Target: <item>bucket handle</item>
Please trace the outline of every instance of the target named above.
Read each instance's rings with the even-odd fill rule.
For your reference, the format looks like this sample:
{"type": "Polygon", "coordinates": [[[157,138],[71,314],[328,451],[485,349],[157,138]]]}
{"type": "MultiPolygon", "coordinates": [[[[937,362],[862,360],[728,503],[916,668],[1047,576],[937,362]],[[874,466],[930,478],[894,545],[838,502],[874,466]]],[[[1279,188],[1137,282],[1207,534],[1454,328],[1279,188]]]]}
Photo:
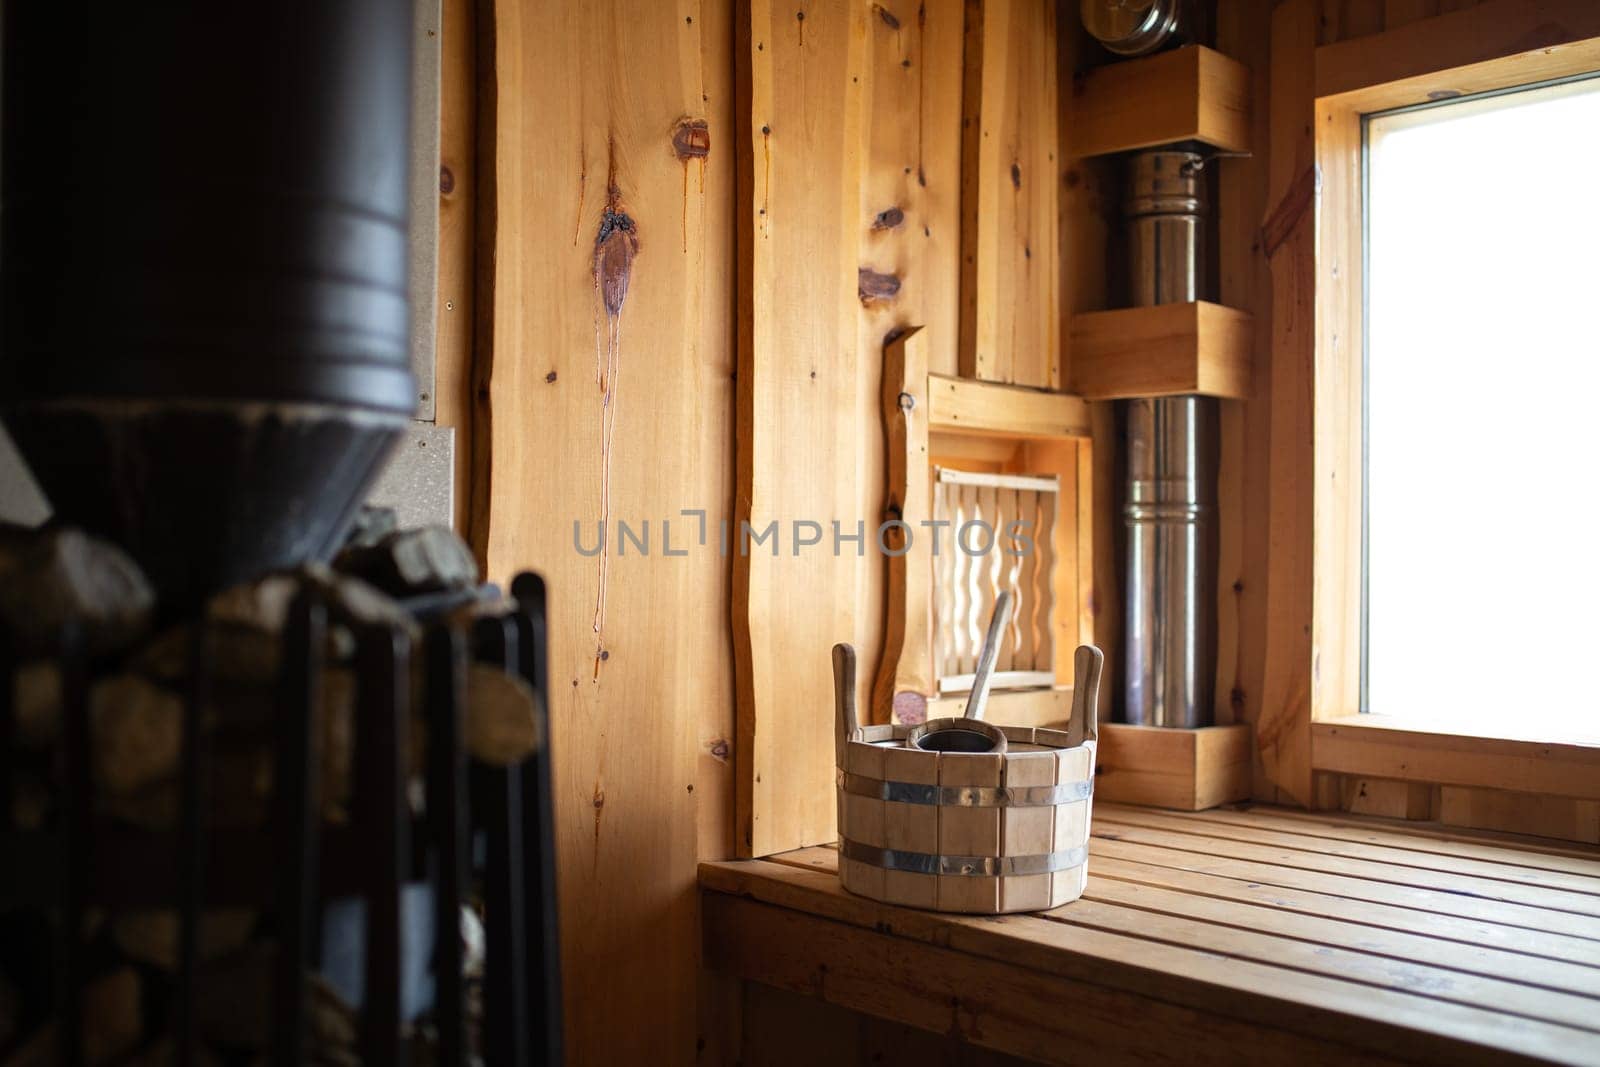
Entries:
{"type": "Polygon", "coordinates": [[[1098,734],[1097,715],[1099,692],[1104,663],[1104,652],[1097,647],[1092,645],[1080,645],[1076,650],[1074,658],[1074,691],[1070,723],[1081,723],[1083,740],[1097,740],[1098,734]]]}
{"type": "Polygon", "coordinates": [[[856,703],[856,652],[850,643],[839,643],[832,648],[836,713],[836,767],[845,768],[845,753],[848,742],[861,739],[862,732],[857,720],[856,703]]]}

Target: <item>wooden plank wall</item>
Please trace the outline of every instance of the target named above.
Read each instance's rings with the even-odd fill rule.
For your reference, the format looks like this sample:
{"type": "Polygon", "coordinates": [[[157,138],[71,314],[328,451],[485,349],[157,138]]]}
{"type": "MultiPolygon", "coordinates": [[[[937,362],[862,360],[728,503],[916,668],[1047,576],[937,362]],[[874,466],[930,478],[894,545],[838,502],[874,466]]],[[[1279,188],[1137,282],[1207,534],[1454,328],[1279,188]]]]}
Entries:
{"type": "Polygon", "coordinates": [[[1044,388],[1061,388],[1060,326],[1052,311],[1059,301],[1059,246],[1056,236],[1059,167],[1057,163],[1057,10],[1054,0],[967,0],[962,129],[961,373],[969,377],[1044,388]]]}
{"type": "MultiPolygon", "coordinates": [[[[1116,275],[1121,260],[1116,249],[1121,227],[1119,169],[1111,158],[1076,158],[1068,95],[1074,92],[1076,74],[1101,52],[1082,29],[1077,2],[1058,0],[1055,21],[1057,29],[1057,84],[1061,100],[1057,110],[1057,151],[1060,174],[1057,203],[1061,285],[1058,307],[1061,381],[1071,380],[1071,319],[1074,314],[1116,306],[1124,287],[1116,275]]],[[[1106,658],[1098,712],[1102,722],[1110,719],[1121,688],[1121,562],[1119,554],[1121,457],[1115,403],[1103,402],[1089,405],[1092,424],[1092,587],[1084,598],[1094,635],[1106,658]]]]}
{"type": "MultiPolygon", "coordinates": [[[[737,211],[740,246],[740,372],[737,517],[759,532],[776,519],[782,543],[776,558],[765,545],[734,555],[734,635],[738,684],[738,847],[742,854],[762,855],[834,838],[832,696],[826,655],[833,642],[851,639],[870,664],[880,644],[886,564],[873,549],[846,542],[834,553],[832,521],[851,535],[858,520],[872,539],[885,504],[884,451],[879,404],[885,340],[898,330],[921,324],[926,330],[930,371],[955,370],[959,239],[962,6],[959,0],[832,1],[787,6],[751,4],[735,50],[741,71],[741,172],[737,211]],[[823,543],[796,552],[791,536],[796,519],[821,524],[823,543]]],[[[858,673],[858,705],[869,707],[871,671],[858,673]]]]}
{"type": "Polygon", "coordinates": [[[1459,0],[1243,0],[1217,5],[1216,46],[1252,69],[1255,151],[1249,160],[1224,161],[1219,170],[1217,213],[1220,296],[1224,304],[1254,311],[1257,330],[1254,392],[1249,402],[1223,404],[1220,501],[1223,512],[1220,570],[1218,721],[1252,721],[1257,730],[1256,798],[1309,805],[1315,800],[1309,748],[1310,636],[1294,620],[1310,615],[1311,362],[1314,337],[1311,265],[1315,181],[1311,155],[1312,85],[1315,46],[1369,34],[1470,5],[1459,0]]]}
{"type": "Polygon", "coordinates": [[[731,513],[733,408],[732,7],[720,0],[666,6],[646,0],[486,4],[479,13],[479,135],[489,169],[479,187],[479,265],[474,474],[486,483],[473,499],[472,520],[492,578],[503,581],[524,567],[541,570],[550,585],[551,719],[568,1048],[573,1063],[687,1061],[696,1040],[697,855],[725,854],[724,767],[731,724],[732,668],[727,626],[728,564],[716,550],[716,524],[731,513]],[[650,524],[650,557],[612,538],[608,554],[585,557],[574,548],[574,521],[582,522],[584,546],[595,545],[595,523],[606,513],[637,531],[650,524]],[[704,548],[683,509],[704,509],[711,531],[704,548]],[[686,558],[663,559],[663,519],[686,558]]]}
{"type": "MultiPolygon", "coordinates": [[[[734,520],[736,301],[735,5],[718,2],[664,7],[635,0],[544,5],[446,0],[441,359],[453,368],[452,423],[463,429],[465,526],[492,579],[534,566],[551,582],[557,810],[569,1029],[574,1063],[687,1058],[695,1037],[694,862],[735,852],[734,658],[728,623],[732,563],[717,551],[719,521],[734,520]],[[574,550],[572,521],[581,520],[586,549],[609,496],[611,521],[651,522],[653,558],[663,555],[661,520],[672,520],[674,548],[695,548],[688,559],[647,558],[613,540],[604,564],[574,550]],[[685,508],[705,510],[709,538],[703,549],[685,508]],[[602,572],[607,593],[597,633],[602,572]]],[[[837,92],[800,82],[776,87],[826,104],[813,115],[819,125],[843,123],[849,98],[853,179],[819,187],[814,158],[782,153],[812,137],[791,107],[771,140],[746,133],[750,235],[764,205],[778,219],[838,223],[832,242],[849,285],[838,292],[831,343],[804,352],[802,391],[824,377],[846,409],[825,435],[809,424],[773,468],[811,477],[819,454],[851,462],[837,518],[875,524],[882,502],[877,394],[884,337],[911,324],[926,327],[931,370],[957,371],[962,1],[838,3],[763,10],[774,46],[836,69],[837,92]],[[755,203],[757,149],[759,162],[764,204],[755,203]],[[826,36],[835,15],[850,33],[826,36]]],[[[795,700],[812,677],[823,680],[815,707],[827,718],[826,647],[841,636],[875,649],[882,566],[846,555],[836,592],[849,610],[840,633],[782,633],[773,657],[795,700]]],[[[801,611],[781,593],[760,600],[764,617],[789,623],[801,611]]],[[[831,804],[795,837],[794,846],[832,836],[831,804]]],[[[768,291],[797,321],[816,322],[815,310],[774,285],[768,291]]],[[[814,271],[805,255],[782,262],[786,281],[814,271]]],[[[768,347],[769,372],[796,354],[768,347]]],[[[719,983],[702,975],[713,1004],[719,983]]]]}
{"type": "Polygon", "coordinates": [[[775,540],[766,547],[739,534],[734,545],[734,636],[738,698],[738,845],[742,855],[765,855],[831,836],[835,806],[826,786],[833,771],[832,690],[824,655],[842,639],[861,645],[868,612],[859,597],[871,579],[866,557],[831,543],[834,522],[851,531],[869,498],[872,473],[864,428],[876,411],[858,343],[860,301],[889,301],[898,294],[898,278],[858,264],[857,238],[866,118],[861,78],[867,67],[868,13],[856,5],[839,0],[799,10],[788,4],[752,2],[741,13],[737,44],[739,117],[737,224],[739,256],[738,521],[775,540]],[[799,523],[814,523],[810,548],[800,544],[799,523]]]}
{"type": "MultiPolygon", "coordinates": [[[[1267,205],[1268,162],[1270,154],[1270,0],[1243,0],[1218,6],[1215,41],[1220,52],[1246,63],[1251,69],[1252,157],[1221,161],[1217,178],[1218,296],[1224,305],[1253,311],[1252,395],[1248,401],[1223,401],[1220,408],[1218,638],[1218,666],[1214,701],[1219,723],[1258,720],[1266,639],[1266,571],[1268,528],[1263,518],[1266,507],[1272,384],[1269,353],[1273,321],[1269,309],[1272,278],[1260,232],[1267,205]]],[[[1264,773],[1259,749],[1252,745],[1253,777],[1258,797],[1275,793],[1264,773]]]]}
{"type": "Polygon", "coordinates": [[[1286,559],[1283,531],[1310,521],[1309,476],[1311,456],[1308,426],[1299,424],[1289,397],[1308,403],[1311,314],[1308,263],[1314,181],[1309,161],[1311,108],[1308,75],[1317,45],[1341,42],[1476,6],[1474,0],[1245,0],[1217,6],[1217,47],[1252,67],[1256,103],[1255,157],[1222,164],[1218,211],[1222,301],[1256,311],[1257,350],[1271,355],[1256,362],[1255,392],[1248,404],[1224,406],[1222,506],[1230,511],[1222,547],[1219,708],[1257,726],[1256,798],[1397,818],[1435,820],[1451,825],[1557,837],[1593,843],[1600,840],[1600,805],[1589,800],[1311,772],[1307,744],[1300,732],[1309,696],[1309,655],[1302,638],[1280,622],[1306,612],[1311,580],[1302,560],[1286,559]]]}
{"type": "MultiPolygon", "coordinates": [[[[735,516],[736,207],[753,235],[760,216],[754,190],[770,176],[760,124],[747,125],[748,195],[735,197],[735,5],[719,0],[667,7],[638,0],[526,4],[444,0],[439,420],[471,436],[459,449],[466,526],[495,579],[535,566],[552,582],[557,810],[573,1059],[686,1058],[695,1040],[695,860],[734,854],[734,657],[728,624],[731,563],[712,550],[669,561],[613,551],[607,561],[604,625],[595,633],[601,564],[573,550],[572,520],[595,523],[609,481],[612,519],[652,523],[652,552],[661,553],[661,519],[672,518],[675,547],[694,530],[681,508],[704,508],[713,546],[718,522],[735,516]]],[[[841,502],[871,524],[882,502],[877,394],[882,339],[896,328],[925,325],[931,372],[959,370],[962,0],[833,2],[763,10],[775,45],[815,59],[823,41],[840,42],[835,76],[861,79],[805,95],[833,102],[818,123],[853,122],[854,178],[824,191],[839,214],[834,252],[855,288],[833,303],[832,344],[806,353],[850,414],[830,425],[835,454],[866,459],[841,502]],[[839,38],[823,25],[836,16],[852,29],[839,38]]],[[[1281,381],[1262,358],[1253,400],[1225,407],[1225,501],[1234,533],[1223,549],[1223,716],[1264,723],[1273,441],[1272,400],[1281,381]]],[[[1272,182],[1270,0],[1218,5],[1217,46],[1253,68],[1259,150],[1253,159],[1223,163],[1218,198],[1222,300],[1256,312],[1259,352],[1270,347],[1275,249],[1292,240],[1308,187],[1292,164],[1272,182]]],[[[1110,306],[1118,196],[1114,166],[1071,158],[1065,107],[1059,115],[1060,337],[1072,312],[1110,306]]],[[[1318,779],[1313,798],[1383,814],[1428,812],[1446,820],[1591,839],[1600,837],[1598,810],[1481,791],[1318,779]]],[[[875,649],[878,611],[852,608],[825,634],[787,634],[766,686],[814,708],[828,752],[826,644],[842,634],[875,649]]],[[[1451,0],[1285,0],[1314,12],[1282,63],[1310,68],[1310,46],[1457,8],[1451,0]]],[[[1096,404],[1095,514],[1102,540],[1115,541],[1116,447],[1111,406],[1096,404]]],[[[1093,605],[1096,627],[1115,654],[1117,554],[1097,550],[1093,605]]],[[[1075,2],[1056,2],[1062,92],[1082,62],[1075,2]]],[[[783,184],[787,128],[770,141],[778,218],[795,210],[785,197],[819,197],[814,177],[783,184]]],[[[877,604],[881,570],[847,558],[837,590],[855,605],[877,604]]],[[[832,834],[830,805],[766,839],[768,848],[805,844],[832,834]]],[[[1262,768],[1258,797],[1293,799],[1262,768]]],[[[793,389],[812,390],[809,363],[793,389]]]]}

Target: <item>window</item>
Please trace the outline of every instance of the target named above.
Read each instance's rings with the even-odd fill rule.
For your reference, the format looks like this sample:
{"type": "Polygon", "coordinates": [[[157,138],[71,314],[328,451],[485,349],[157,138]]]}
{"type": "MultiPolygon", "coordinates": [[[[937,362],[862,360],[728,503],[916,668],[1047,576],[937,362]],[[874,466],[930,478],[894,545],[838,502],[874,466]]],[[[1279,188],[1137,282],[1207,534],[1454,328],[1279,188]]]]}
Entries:
{"type": "Polygon", "coordinates": [[[1600,170],[1600,79],[1590,78],[1368,115],[1364,118],[1365,335],[1360,709],[1405,727],[1537,740],[1600,742],[1600,690],[1592,676],[1600,649],[1600,210],[1587,194],[1600,170]]]}

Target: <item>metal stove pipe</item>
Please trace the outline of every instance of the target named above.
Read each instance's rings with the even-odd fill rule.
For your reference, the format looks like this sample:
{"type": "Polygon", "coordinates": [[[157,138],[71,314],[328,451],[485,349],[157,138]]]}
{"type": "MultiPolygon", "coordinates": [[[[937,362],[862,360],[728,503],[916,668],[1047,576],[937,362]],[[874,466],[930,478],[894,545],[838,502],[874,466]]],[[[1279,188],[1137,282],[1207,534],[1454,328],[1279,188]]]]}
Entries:
{"type": "Polygon", "coordinates": [[[409,362],[408,246],[413,0],[281,0],[268,4],[102,5],[89,16],[73,3],[2,4],[4,151],[0,171],[0,414],[59,518],[118,541],[138,560],[168,604],[178,605],[273,569],[331,555],[417,403],[409,362]]]}
{"type": "MultiPolygon", "coordinates": [[[[1129,723],[1177,727],[1198,727],[1212,723],[1215,668],[1215,529],[1218,421],[1217,400],[1198,396],[1134,399],[1126,404],[1127,491],[1126,496],[1127,557],[1125,717],[1129,723]]],[[[1204,206],[1198,171],[1204,159],[1192,150],[1158,149],[1130,157],[1125,206],[1129,240],[1130,295],[1136,307],[1204,298],[1202,243],[1204,206]]]]}

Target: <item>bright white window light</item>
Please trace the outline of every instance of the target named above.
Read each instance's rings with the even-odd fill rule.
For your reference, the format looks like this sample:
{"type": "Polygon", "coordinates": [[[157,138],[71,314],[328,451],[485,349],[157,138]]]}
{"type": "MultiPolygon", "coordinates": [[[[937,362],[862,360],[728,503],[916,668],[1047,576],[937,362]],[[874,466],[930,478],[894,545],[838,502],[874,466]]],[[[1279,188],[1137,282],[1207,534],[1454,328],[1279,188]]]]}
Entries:
{"type": "Polygon", "coordinates": [[[1600,742],[1600,195],[1600,78],[1372,117],[1367,123],[1366,646],[1363,709],[1402,725],[1534,740],[1600,742]]]}

